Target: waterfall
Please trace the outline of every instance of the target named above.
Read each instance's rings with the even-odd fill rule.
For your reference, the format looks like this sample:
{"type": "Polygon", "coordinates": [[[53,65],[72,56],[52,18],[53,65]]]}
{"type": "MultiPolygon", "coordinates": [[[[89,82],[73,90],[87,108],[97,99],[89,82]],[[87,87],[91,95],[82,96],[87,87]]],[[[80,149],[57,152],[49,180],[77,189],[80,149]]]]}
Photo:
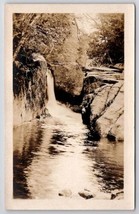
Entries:
{"type": "Polygon", "coordinates": [[[52,104],[51,105],[56,103],[56,100],[54,90],[54,79],[50,69],[48,67],[47,63],[45,59],[41,54],[37,53],[33,53],[32,56],[34,62],[39,61],[41,66],[42,71],[45,75],[46,73],[47,79],[47,88],[48,102],[52,104]]]}
{"type": "Polygon", "coordinates": [[[61,104],[56,100],[54,88],[54,78],[50,69],[48,67],[44,70],[46,70],[47,82],[47,93],[48,97],[47,108],[51,116],[55,117],[59,117],[59,116],[61,113],[61,104]]]}
{"type": "Polygon", "coordinates": [[[45,68],[46,73],[47,77],[47,93],[48,97],[47,108],[49,112],[51,115],[52,116],[61,120],[65,122],[70,122],[74,120],[74,119],[76,120],[79,115],[75,113],[65,105],[57,101],[55,97],[54,84],[54,78],[50,69],[47,68],[49,67],[42,67],[45,68]]]}
{"type": "Polygon", "coordinates": [[[47,68],[47,93],[48,97],[47,108],[51,116],[58,118],[62,113],[63,109],[62,108],[62,104],[57,101],[55,97],[54,84],[54,78],[51,72],[52,71],[47,68]]]}
{"type": "Polygon", "coordinates": [[[64,123],[72,123],[78,121],[81,123],[81,118],[79,114],[75,113],[65,105],[57,101],[55,96],[54,85],[54,79],[53,75],[51,71],[48,67],[47,63],[45,59],[42,55],[34,53],[35,54],[32,54],[34,62],[35,61],[39,61],[41,66],[42,71],[46,74],[47,80],[47,89],[48,101],[46,105],[47,108],[51,116],[53,116],[55,118],[59,119],[64,123]]]}
{"type": "Polygon", "coordinates": [[[48,97],[47,108],[49,112],[52,115],[50,116],[58,117],[58,116],[60,113],[61,107],[59,101],[58,103],[55,96],[54,85],[54,78],[50,69],[49,68],[45,66],[47,65],[43,66],[44,70],[45,68],[47,79],[47,93],[48,97]]]}
{"type": "Polygon", "coordinates": [[[52,74],[50,70],[48,68],[47,70],[47,90],[48,98],[48,102],[52,104],[50,105],[55,105],[56,103],[56,101],[54,89],[54,79],[52,74]]]}

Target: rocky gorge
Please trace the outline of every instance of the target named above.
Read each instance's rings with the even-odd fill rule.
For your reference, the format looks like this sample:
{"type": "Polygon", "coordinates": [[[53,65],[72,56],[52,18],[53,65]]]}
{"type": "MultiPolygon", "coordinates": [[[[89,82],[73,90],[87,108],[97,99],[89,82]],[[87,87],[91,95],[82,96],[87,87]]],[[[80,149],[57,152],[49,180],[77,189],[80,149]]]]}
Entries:
{"type": "Polygon", "coordinates": [[[23,122],[28,121],[47,113],[46,104],[48,100],[47,93],[47,81],[46,72],[47,66],[40,64],[41,60],[35,61],[33,59],[33,54],[35,53],[43,57],[46,61],[48,66],[53,73],[54,80],[55,84],[54,88],[57,99],[65,103],[67,102],[71,104],[78,104],[81,102],[80,95],[82,88],[83,78],[84,74],[82,72],[81,66],[84,62],[84,57],[86,59],[85,50],[82,51],[82,59],[79,58],[79,47],[81,52],[82,48],[80,45],[78,31],[74,17],[70,14],[18,14],[14,16],[14,38],[13,42],[14,46],[13,71],[13,91],[14,99],[13,104],[15,113],[13,122],[15,126],[20,124],[23,122]],[[41,45],[37,45],[39,41],[41,45]],[[25,33],[26,39],[24,36],[25,33]]]}
{"type": "Polygon", "coordinates": [[[110,140],[115,141],[124,141],[124,73],[119,70],[102,67],[98,68],[91,68],[84,79],[83,87],[83,91],[84,97],[83,95],[82,110],[82,115],[84,123],[88,125],[91,130],[95,135],[94,137],[99,139],[101,137],[106,137],[110,140]]]}
{"type": "Polygon", "coordinates": [[[53,74],[54,82],[54,91],[57,100],[71,107],[74,111],[81,112],[83,121],[90,129],[95,140],[100,139],[100,137],[108,137],[109,140],[114,140],[123,141],[124,136],[123,122],[124,124],[124,75],[123,70],[119,67],[111,68],[99,66],[95,67],[87,65],[87,50],[89,47],[89,37],[79,29],[76,17],[71,14],[22,14],[14,15],[14,41],[13,77],[14,111],[16,113],[13,120],[14,126],[18,125],[23,122],[38,118],[44,117],[48,114],[47,105],[48,98],[47,91],[47,78],[46,74],[47,66],[53,74]],[[41,64],[39,60],[34,62],[33,55],[35,53],[46,60],[46,63],[41,64]],[[37,46],[38,41],[40,41],[40,45],[37,46]],[[27,37],[23,37],[25,33],[27,37]]]}
{"type": "MultiPolygon", "coordinates": [[[[110,68],[110,64],[95,65],[87,64],[88,58],[87,51],[89,44],[89,36],[79,29],[78,19],[74,14],[62,14],[14,14],[14,45],[13,68],[13,172],[14,176],[13,181],[13,194],[14,198],[35,199],[55,199],[60,200],[68,198],[77,202],[84,200],[107,199],[111,200],[116,199],[123,199],[124,191],[124,160],[123,156],[124,126],[124,69],[116,65],[110,68]]],[[[94,63],[95,60],[90,59],[94,63]]]]}
{"type": "MultiPolygon", "coordinates": [[[[94,136],[95,141],[101,137],[106,137],[110,140],[123,141],[124,139],[124,74],[107,68],[94,68],[86,74],[83,81],[83,86],[80,85],[80,94],[77,95],[76,93],[71,94],[63,91],[57,92],[56,94],[60,99],[60,100],[64,101],[64,97],[60,97],[60,92],[64,96],[70,96],[66,101],[70,103],[76,104],[80,105],[79,110],[82,114],[83,123],[85,123],[89,128],[94,136]],[[76,97],[77,99],[77,104],[76,101],[76,97]]],[[[28,88],[24,91],[25,95],[22,94],[14,99],[14,111],[16,112],[14,121],[15,125],[27,121],[37,118],[45,117],[50,114],[47,109],[47,87],[46,74],[43,69],[47,69],[47,67],[40,67],[36,73],[34,71],[34,75],[31,76],[28,82],[24,87],[28,88]]],[[[77,89],[75,85],[75,91],[79,91],[79,87],[77,84],[77,89]]],[[[25,75],[29,75],[29,71],[28,73],[25,75]]],[[[80,75],[82,78],[83,74],[80,75]]]]}

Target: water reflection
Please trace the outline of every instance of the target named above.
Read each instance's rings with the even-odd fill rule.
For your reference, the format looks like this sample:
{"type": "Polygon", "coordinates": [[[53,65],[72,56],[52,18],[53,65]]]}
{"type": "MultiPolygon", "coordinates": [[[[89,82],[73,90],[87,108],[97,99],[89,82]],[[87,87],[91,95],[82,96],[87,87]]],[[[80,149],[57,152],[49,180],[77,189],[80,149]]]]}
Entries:
{"type": "Polygon", "coordinates": [[[73,198],[80,197],[78,193],[85,189],[92,191],[96,195],[96,199],[98,198],[105,199],[111,197],[107,194],[115,189],[123,189],[123,143],[119,143],[113,144],[104,139],[99,142],[92,141],[90,134],[86,127],[82,124],[80,119],[70,120],[70,118],[67,124],[62,121],[50,117],[44,122],[36,121],[25,124],[14,129],[14,183],[14,198],[36,198],[40,199],[45,198],[57,198],[62,190],[71,190],[73,198]]]}
{"type": "Polygon", "coordinates": [[[101,186],[101,190],[105,192],[111,192],[112,190],[119,189],[123,189],[123,142],[120,143],[110,142],[106,139],[102,139],[99,143],[99,145],[96,141],[96,144],[94,143],[93,147],[87,147],[84,151],[90,160],[92,160],[92,168],[95,173],[95,175],[98,179],[98,181],[101,186]]]}
{"type": "Polygon", "coordinates": [[[36,122],[34,123],[28,123],[18,127],[14,128],[13,133],[14,131],[13,145],[14,149],[13,160],[13,172],[14,178],[13,176],[14,194],[14,198],[28,198],[30,197],[30,193],[27,184],[27,168],[31,163],[35,155],[35,151],[37,153],[39,149],[39,145],[41,144],[42,140],[42,129],[38,129],[38,123],[36,122]]]}

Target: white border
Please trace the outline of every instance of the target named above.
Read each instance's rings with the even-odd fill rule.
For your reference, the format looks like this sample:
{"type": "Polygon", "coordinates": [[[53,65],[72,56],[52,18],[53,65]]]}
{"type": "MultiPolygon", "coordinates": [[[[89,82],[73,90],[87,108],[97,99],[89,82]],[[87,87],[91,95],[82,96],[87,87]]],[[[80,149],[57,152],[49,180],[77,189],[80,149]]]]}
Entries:
{"type": "Polygon", "coordinates": [[[125,149],[125,154],[124,158],[125,166],[125,194],[124,200],[93,200],[92,205],[87,201],[83,202],[86,204],[86,210],[128,210],[134,208],[134,5],[132,4],[79,4],[70,5],[64,4],[51,4],[47,5],[39,4],[26,4],[10,4],[5,6],[6,10],[5,17],[5,63],[6,67],[5,72],[5,87],[6,85],[5,92],[6,124],[6,155],[5,159],[6,167],[6,205],[7,209],[28,210],[36,209],[41,210],[83,210],[82,204],[73,204],[69,199],[65,205],[60,201],[54,201],[40,200],[18,200],[12,199],[12,138],[12,117],[13,119],[12,110],[13,106],[12,79],[12,14],[16,12],[29,13],[29,12],[38,13],[51,13],[49,12],[58,13],[56,12],[64,13],[77,12],[77,6],[79,13],[102,12],[114,12],[125,13],[125,56],[125,72],[126,70],[125,80],[125,141],[124,145],[125,149]]]}

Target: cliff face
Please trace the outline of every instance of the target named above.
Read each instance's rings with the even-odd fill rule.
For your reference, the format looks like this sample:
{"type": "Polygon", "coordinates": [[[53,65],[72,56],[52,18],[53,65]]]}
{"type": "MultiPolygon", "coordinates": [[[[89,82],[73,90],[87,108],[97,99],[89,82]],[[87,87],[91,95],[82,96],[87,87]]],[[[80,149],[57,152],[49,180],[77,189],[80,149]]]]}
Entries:
{"type": "Polygon", "coordinates": [[[66,96],[71,95],[71,103],[74,96],[79,96],[81,92],[83,83],[83,76],[84,76],[80,65],[78,64],[79,52],[78,50],[80,46],[80,42],[78,36],[78,32],[77,27],[75,24],[74,18],[72,17],[70,17],[70,35],[65,40],[63,44],[63,49],[62,53],[58,55],[58,63],[57,65],[52,67],[54,69],[55,83],[56,89],[57,91],[57,96],[59,99],[62,94],[61,92],[62,92],[66,93],[64,95],[66,96]],[[60,94],[58,94],[59,90],[60,92],[60,94]]]}
{"type": "Polygon", "coordinates": [[[108,70],[107,71],[103,70],[104,71],[95,71],[88,73],[88,75],[84,80],[84,92],[85,94],[82,105],[82,115],[84,119],[84,123],[88,124],[93,133],[97,133],[97,136],[104,137],[108,137],[109,140],[114,140],[123,141],[124,139],[124,128],[123,130],[124,124],[124,87],[123,74],[108,70]]]}
{"type": "MultiPolygon", "coordinates": [[[[20,84],[21,90],[19,93],[19,95],[15,88],[14,91],[14,98],[13,105],[14,115],[13,119],[14,125],[18,125],[22,123],[22,122],[29,121],[33,119],[41,116],[43,117],[47,115],[48,113],[46,107],[47,95],[47,91],[46,74],[40,69],[39,69],[31,75],[29,76],[28,77],[29,73],[30,72],[22,74],[19,79],[18,77],[16,84],[20,84]]],[[[20,74],[21,75],[21,71],[19,69],[18,71],[20,74]]],[[[15,85],[15,81],[14,79],[14,83],[15,85]]]]}
{"type": "Polygon", "coordinates": [[[39,117],[48,113],[46,108],[47,98],[47,82],[46,75],[44,72],[45,68],[42,68],[39,62],[34,62],[32,58],[32,54],[35,53],[42,55],[50,67],[53,72],[55,81],[55,86],[56,98],[64,102],[71,102],[77,100],[76,98],[80,95],[82,89],[83,79],[83,74],[79,65],[77,61],[79,57],[79,41],[77,27],[75,23],[74,16],[71,14],[14,14],[13,37],[13,75],[14,113],[14,125],[20,124],[21,122],[28,121],[37,117],[39,117]]]}

